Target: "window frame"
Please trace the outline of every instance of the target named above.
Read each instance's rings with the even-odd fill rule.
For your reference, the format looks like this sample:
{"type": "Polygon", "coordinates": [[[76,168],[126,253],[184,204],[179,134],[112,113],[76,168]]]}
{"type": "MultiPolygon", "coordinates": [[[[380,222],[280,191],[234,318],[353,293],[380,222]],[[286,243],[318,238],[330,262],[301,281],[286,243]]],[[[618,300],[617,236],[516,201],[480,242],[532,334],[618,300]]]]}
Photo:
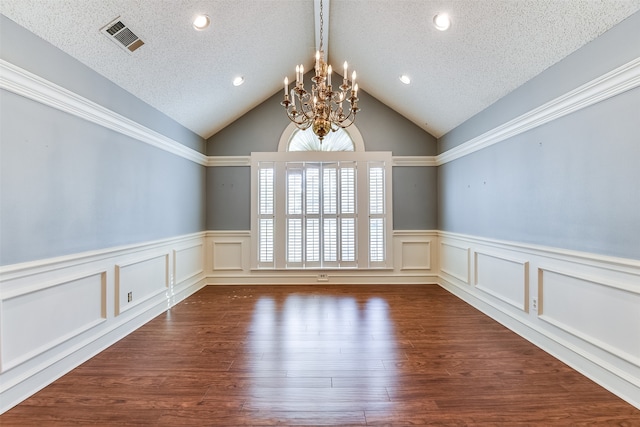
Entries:
{"type": "Polygon", "coordinates": [[[392,152],[307,152],[299,151],[296,152],[251,153],[251,269],[268,270],[361,269],[393,269],[392,230],[392,152]],[[334,163],[337,162],[353,162],[356,166],[356,196],[357,209],[355,214],[357,231],[356,262],[331,265],[287,265],[286,258],[286,204],[287,178],[286,169],[288,163],[334,163]],[[274,174],[274,206],[273,219],[275,239],[273,261],[269,263],[259,262],[259,231],[258,222],[261,217],[258,211],[259,172],[261,164],[273,164],[274,174]],[[375,164],[384,168],[384,212],[382,216],[384,220],[384,241],[383,246],[384,260],[380,262],[370,262],[369,239],[369,225],[371,216],[369,212],[369,164],[375,164]]]}

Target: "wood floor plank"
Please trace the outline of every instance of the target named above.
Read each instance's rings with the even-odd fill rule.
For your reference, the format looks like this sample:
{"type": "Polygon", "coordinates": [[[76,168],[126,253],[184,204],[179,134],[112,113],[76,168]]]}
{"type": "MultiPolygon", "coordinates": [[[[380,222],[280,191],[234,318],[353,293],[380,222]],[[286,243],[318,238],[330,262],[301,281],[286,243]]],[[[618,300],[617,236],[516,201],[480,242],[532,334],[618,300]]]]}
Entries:
{"type": "Polygon", "coordinates": [[[148,425],[161,426],[373,425],[397,426],[420,425],[640,425],[640,411],[439,287],[434,285],[285,286],[209,286],[196,293],[14,408],[0,416],[0,426],[148,425]]]}
{"type": "Polygon", "coordinates": [[[300,426],[338,426],[345,427],[366,425],[364,411],[353,411],[323,412],[321,418],[316,414],[303,411],[213,411],[197,410],[199,411],[168,411],[162,414],[158,421],[158,425],[177,426],[267,426],[281,425],[300,426]]]}

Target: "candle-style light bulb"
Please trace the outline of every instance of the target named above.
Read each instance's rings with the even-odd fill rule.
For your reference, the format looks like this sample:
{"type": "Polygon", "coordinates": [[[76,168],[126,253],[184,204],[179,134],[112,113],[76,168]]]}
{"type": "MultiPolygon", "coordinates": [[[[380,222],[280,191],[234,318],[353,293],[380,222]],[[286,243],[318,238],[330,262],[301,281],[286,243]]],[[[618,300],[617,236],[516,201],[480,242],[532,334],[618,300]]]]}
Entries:
{"type": "Polygon", "coordinates": [[[284,80],[284,95],[286,96],[288,92],[288,77],[285,77],[284,80]]]}
{"type": "Polygon", "coordinates": [[[331,79],[332,71],[332,67],[330,64],[328,67],[328,86],[331,86],[331,79]]]}
{"type": "Polygon", "coordinates": [[[352,74],[352,85],[355,85],[356,79],[356,71],[354,70],[352,74]]]}
{"type": "Polygon", "coordinates": [[[346,60],[344,63],[344,70],[343,79],[346,83],[346,81],[348,77],[347,70],[348,72],[348,65],[346,60]]]}
{"type": "Polygon", "coordinates": [[[301,83],[304,84],[304,67],[301,63],[300,67],[301,83]]]}
{"type": "Polygon", "coordinates": [[[296,65],[296,84],[298,84],[300,79],[299,75],[300,69],[299,70],[299,65],[296,65]]]}
{"type": "Polygon", "coordinates": [[[356,93],[354,93],[357,97],[358,88],[358,86],[357,82],[354,86],[354,92],[356,93]]]}

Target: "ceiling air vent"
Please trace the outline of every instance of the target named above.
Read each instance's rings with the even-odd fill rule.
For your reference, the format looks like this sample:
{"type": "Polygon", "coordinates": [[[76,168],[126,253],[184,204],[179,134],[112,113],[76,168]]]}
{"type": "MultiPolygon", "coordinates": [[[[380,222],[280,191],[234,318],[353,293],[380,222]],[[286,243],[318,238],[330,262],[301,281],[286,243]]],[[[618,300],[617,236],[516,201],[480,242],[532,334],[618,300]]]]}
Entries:
{"type": "Polygon", "coordinates": [[[145,43],[123,23],[119,17],[101,29],[101,32],[120,47],[130,53],[142,46],[145,43]]]}

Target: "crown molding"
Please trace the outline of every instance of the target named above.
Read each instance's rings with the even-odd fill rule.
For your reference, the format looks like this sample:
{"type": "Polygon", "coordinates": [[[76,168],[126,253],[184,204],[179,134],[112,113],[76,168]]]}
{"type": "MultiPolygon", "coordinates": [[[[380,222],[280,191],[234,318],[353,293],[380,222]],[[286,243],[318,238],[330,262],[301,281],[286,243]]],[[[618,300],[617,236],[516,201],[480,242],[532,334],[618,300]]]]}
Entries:
{"type": "Polygon", "coordinates": [[[392,166],[407,167],[413,166],[430,167],[437,166],[436,157],[432,156],[393,156],[392,161],[392,166]]]}
{"type": "Polygon", "coordinates": [[[251,156],[208,156],[206,166],[211,167],[247,167],[251,166],[251,156]]]}
{"type": "Polygon", "coordinates": [[[640,86],[640,57],[631,61],[545,104],[482,134],[437,156],[436,161],[438,166],[460,158],[559,118],[640,86]]]}
{"type": "MultiPolygon", "coordinates": [[[[157,132],[64,88],[4,60],[0,59],[0,88],[17,94],[110,129],[204,166],[250,166],[250,156],[207,156],[157,132]]],[[[564,116],[640,86],[640,57],[631,61],[547,103],[455,147],[437,156],[393,156],[393,166],[439,166],[470,154],[564,116]]]]}
{"type": "Polygon", "coordinates": [[[204,166],[207,162],[207,156],[96,103],[4,60],[0,59],[0,88],[86,120],[171,153],[204,166]]]}

